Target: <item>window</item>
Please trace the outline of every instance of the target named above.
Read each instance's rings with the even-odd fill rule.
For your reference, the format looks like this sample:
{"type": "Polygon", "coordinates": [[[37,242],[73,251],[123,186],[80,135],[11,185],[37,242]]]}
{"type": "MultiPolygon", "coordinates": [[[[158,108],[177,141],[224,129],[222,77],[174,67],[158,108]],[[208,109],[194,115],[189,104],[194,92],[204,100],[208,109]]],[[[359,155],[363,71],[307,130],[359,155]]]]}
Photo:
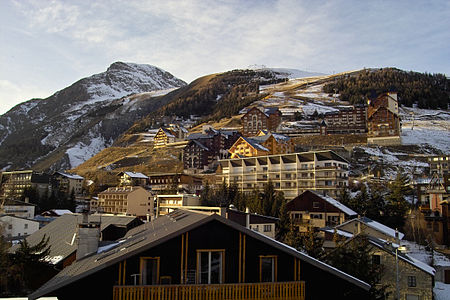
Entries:
{"type": "Polygon", "coordinates": [[[277,256],[271,255],[267,256],[260,256],[260,282],[276,282],[277,280],[277,256]]]}
{"type": "Polygon", "coordinates": [[[12,229],[12,224],[9,224],[8,227],[8,229],[12,229]]]}
{"type": "Polygon", "coordinates": [[[28,229],[28,224],[24,224],[24,229],[28,229]]]}
{"type": "Polygon", "coordinates": [[[271,232],[272,230],[272,225],[264,225],[264,232],[271,232]]]}
{"type": "Polygon", "coordinates": [[[202,284],[218,284],[223,283],[224,273],[224,268],[225,250],[197,250],[197,283],[202,284]]]}
{"type": "Polygon", "coordinates": [[[319,202],[313,202],[313,208],[319,208],[319,202]]]}
{"type": "Polygon", "coordinates": [[[141,285],[155,285],[159,283],[159,274],[160,258],[158,257],[141,257],[140,260],[140,275],[141,285]]]}
{"type": "Polygon", "coordinates": [[[379,255],[372,255],[372,264],[375,265],[380,265],[381,263],[381,256],[379,255]]]}
{"type": "Polygon", "coordinates": [[[408,276],[407,281],[408,279],[408,287],[415,287],[417,286],[416,281],[416,276],[408,276]]]}

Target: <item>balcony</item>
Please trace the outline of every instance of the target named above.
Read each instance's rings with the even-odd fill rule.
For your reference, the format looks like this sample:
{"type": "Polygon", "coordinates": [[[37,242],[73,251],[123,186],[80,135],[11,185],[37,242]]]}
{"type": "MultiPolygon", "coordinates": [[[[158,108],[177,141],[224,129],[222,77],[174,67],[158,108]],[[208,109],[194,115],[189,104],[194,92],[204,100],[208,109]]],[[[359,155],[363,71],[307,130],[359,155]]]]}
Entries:
{"type": "Polygon", "coordinates": [[[273,300],[278,299],[295,300],[301,300],[305,299],[305,285],[303,281],[295,281],[291,282],[255,283],[216,284],[180,285],[135,286],[113,286],[113,300],[168,300],[187,299],[210,300],[214,299],[245,300],[262,299],[273,300]]]}

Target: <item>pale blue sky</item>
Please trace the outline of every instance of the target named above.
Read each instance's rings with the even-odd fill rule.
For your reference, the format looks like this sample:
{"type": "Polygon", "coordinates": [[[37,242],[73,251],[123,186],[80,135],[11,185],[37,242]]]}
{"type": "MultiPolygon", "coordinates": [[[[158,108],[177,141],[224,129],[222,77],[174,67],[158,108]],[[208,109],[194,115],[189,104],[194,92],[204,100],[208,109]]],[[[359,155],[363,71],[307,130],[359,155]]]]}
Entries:
{"type": "Polygon", "coordinates": [[[203,75],[246,67],[253,64],[328,73],[371,67],[391,66],[414,71],[450,74],[450,1],[343,1],[251,1],[138,1],[128,0],[118,1],[0,0],[0,115],[16,104],[34,97],[44,98],[84,77],[105,71],[112,62],[119,61],[153,64],[188,82],[203,75]]]}

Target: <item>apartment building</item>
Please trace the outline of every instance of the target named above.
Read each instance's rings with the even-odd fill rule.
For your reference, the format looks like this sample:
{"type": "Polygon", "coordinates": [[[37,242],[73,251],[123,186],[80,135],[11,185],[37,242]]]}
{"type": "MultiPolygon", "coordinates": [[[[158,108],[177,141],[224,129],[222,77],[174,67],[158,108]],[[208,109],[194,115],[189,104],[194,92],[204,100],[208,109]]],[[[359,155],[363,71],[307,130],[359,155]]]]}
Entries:
{"type": "Polygon", "coordinates": [[[314,190],[330,196],[337,196],[339,188],[343,187],[348,185],[348,161],[330,150],[297,153],[272,155],[221,160],[217,173],[219,179],[219,183],[231,184],[236,183],[241,191],[246,192],[250,192],[255,189],[263,189],[264,185],[270,181],[274,186],[275,190],[283,191],[286,199],[292,199],[307,190],[314,190]]]}
{"type": "Polygon", "coordinates": [[[366,106],[362,105],[357,105],[353,106],[341,106],[335,107],[339,110],[325,113],[324,120],[327,126],[327,132],[330,134],[350,134],[365,133],[367,128],[366,121],[367,110],[366,106]]]}
{"type": "Polygon", "coordinates": [[[52,181],[55,187],[61,192],[67,195],[70,195],[73,191],[75,195],[81,195],[83,186],[84,179],[83,177],[76,174],[72,174],[61,172],[55,172],[52,177],[52,181]]]}
{"type": "Polygon", "coordinates": [[[245,136],[249,136],[256,135],[261,130],[276,131],[281,121],[281,112],[276,108],[272,107],[268,108],[260,107],[253,107],[241,118],[242,130],[242,134],[245,136]]]}
{"type": "Polygon", "coordinates": [[[437,156],[432,156],[428,157],[428,161],[430,168],[430,173],[431,175],[435,173],[436,173],[441,177],[448,174],[450,169],[450,155],[435,155],[437,156]]]}
{"type": "Polygon", "coordinates": [[[48,174],[43,173],[39,173],[32,170],[24,170],[22,171],[14,171],[2,172],[0,176],[0,198],[11,199],[20,199],[26,189],[34,188],[41,196],[47,192],[51,190],[50,177],[48,174]]]}
{"type": "Polygon", "coordinates": [[[148,213],[151,217],[153,214],[154,202],[152,194],[142,187],[138,186],[133,187],[112,187],[98,194],[98,210],[105,213],[143,217],[145,217],[148,213]]]}

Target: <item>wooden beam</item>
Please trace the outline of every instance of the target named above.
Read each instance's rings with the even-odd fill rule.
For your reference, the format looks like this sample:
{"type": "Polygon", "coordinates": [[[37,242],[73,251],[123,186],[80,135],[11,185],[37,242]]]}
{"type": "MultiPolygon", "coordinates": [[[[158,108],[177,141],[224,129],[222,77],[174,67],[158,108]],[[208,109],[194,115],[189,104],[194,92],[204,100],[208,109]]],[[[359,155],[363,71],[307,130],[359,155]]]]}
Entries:
{"type": "Polygon", "coordinates": [[[184,283],[183,282],[183,273],[184,257],[184,234],[182,234],[181,239],[181,254],[180,271],[180,284],[184,283]]]}
{"type": "Polygon", "coordinates": [[[241,244],[242,234],[243,233],[239,232],[239,245],[238,254],[239,258],[238,271],[239,276],[238,282],[241,283],[242,281],[242,277],[241,279],[242,273],[242,246],[241,244]]]}
{"type": "Polygon", "coordinates": [[[186,232],[185,241],[185,263],[184,278],[184,282],[182,283],[186,283],[187,281],[187,276],[188,260],[187,262],[188,254],[188,240],[189,232],[186,232]]]}

